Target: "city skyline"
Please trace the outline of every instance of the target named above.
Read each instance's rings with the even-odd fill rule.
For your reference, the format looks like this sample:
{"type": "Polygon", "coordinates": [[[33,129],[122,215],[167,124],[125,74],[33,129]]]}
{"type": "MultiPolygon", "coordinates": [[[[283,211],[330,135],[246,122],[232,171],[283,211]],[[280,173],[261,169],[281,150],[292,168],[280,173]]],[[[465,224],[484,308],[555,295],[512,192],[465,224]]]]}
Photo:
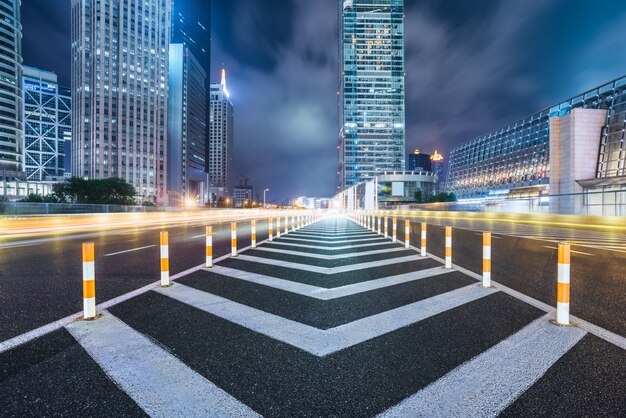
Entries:
{"type": "MultiPolygon", "coordinates": [[[[605,51],[618,50],[626,25],[626,12],[618,1],[604,1],[599,8],[580,1],[564,10],[564,1],[554,0],[531,6],[509,2],[488,2],[478,11],[461,4],[448,10],[431,3],[406,0],[407,148],[439,149],[446,157],[452,147],[532,113],[550,103],[557,103],[577,93],[622,76],[626,67],[626,58],[616,53],[610,61],[601,59],[605,51]],[[579,30],[582,21],[589,30],[579,30]],[[559,25],[548,24],[558,19],[559,25]]],[[[237,1],[214,3],[213,39],[211,81],[217,81],[222,63],[228,68],[233,102],[238,108],[236,153],[241,157],[240,166],[256,165],[250,173],[259,187],[272,187],[272,199],[305,194],[332,195],[336,186],[336,151],[337,8],[335,2],[271,1],[261,7],[251,2],[237,1]],[[275,109],[276,116],[268,119],[258,110],[262,106],[275,109]],[[294,126],[300,128],[299,137],[293,138],[294,126]],[[252,30],[258,36],[248,37],[252,30]],[[278,20],[287,24],[275,25],[278,20]]],[[[63,67],[69,52],[69,8],[67,4],[35,0],[23,5],[24,64],[57,72],[60,84],[69,83],[69,67],[63,67]]]]}

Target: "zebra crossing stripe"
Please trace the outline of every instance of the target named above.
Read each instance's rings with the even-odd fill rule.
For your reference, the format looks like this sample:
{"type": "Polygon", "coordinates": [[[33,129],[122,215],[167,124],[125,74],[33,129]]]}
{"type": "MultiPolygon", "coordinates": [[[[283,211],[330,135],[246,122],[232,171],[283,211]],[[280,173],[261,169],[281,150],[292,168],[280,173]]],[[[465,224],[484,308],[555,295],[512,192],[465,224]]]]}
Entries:
{"type": "MultiPolygon", "coordinates": [[[[290,246],[302,248],[313,249],[318,249],[331,251],[340,250],[359,248],[374,246],[388,245],[390,246],[394,245],[390,242],[382,242],[362,244],[341,246],[335,247],[322,246],[318,246],[302,244],[291,243],[284,241],[274,243],[283,246],[290,246]]],[[[400,249],[396,244],[395,248],[400,249]]]]}
{"type": "Polygon", "coordinates": [[[357,237],[370,235],[371,236],[376,236],[369,231],[343,231],[335,233],[328,233],[314,232],[305,230],[301,230],[292,236],[300,236],[304,235],[317,236],[322,237],[337,238],[337,236],[353,236],[357,237]]]}
{"type": "Polygon", "coordinates": [[[384,249],[367,251],[350,253],[346,254],[329,255],[325,255],[300,251],[295,251],[285,250],[267,247],[260,247],[255,250],[291,255],[314,258],[318,259],[327,260],[332,260],[345,259],[354,257],[358,257],[395,252],[402,251],[403,249],[397,247],[393,247],[384,249]]]}
{"type": "Polygon", "coordinates": [[[124,391],[150,416],[169,417],[173,416],[250,417],[260,417],[254,411],[194,371],[174,356],[152,342],[146,337],[106,311],[102,318],[97,321],[78,321],[65,326],[71,334],[116,384],[124,391]]]}
{"type": "Polygon", "coordinates": [[[216,266],[209,271],[225,276],[258,284],[321,300],[330,300],[388,287],[450,273],[451,270],[438,267],[377,279],[367,281],[333,288],[325,288],[273,277],[220,266],[216,266]]]}
{"type": "Polygon", "coordinates": [[[388,241],[381,237],[361,238],[350,240],[340,240],[329,242],[331,241],[318,240],[312,239],[298,238],[291,236],[287,238],[284,238],[280,241],[293,241],[310,242],[326,244],[349,243],[356,241],[376,241],[383,242],[388,241]]]}
{"type": "Polygon", "coordinates": [[[474,284],[381,313],[357,320],[331,329],[323,330],[253,308],[181,284],[177,284],[169,289],[155,288],[154,291],[178,301],[277,340],[281,341],[317,356],[322,357],[383,335],[495,293],[496,289],[485,289],[474,284]]]}
{"type": "Polygon", "coordinates": [[[337,267],[321,267],[285,261],[246,255],[242,255],[237,258],[246,261],[286,268],[296,269],[321,274],[331,275],[334,274],[371,268],[392,265],[407,262],[423,260],[428,259],[417,255],[399,257],[383,260],[368,262],[337,267]]]}
{"type": "Polygon", "coordinates": [[[518,332],[467,362],[402,402],[379,415],[380,418],[403,417],[496,417],[529,388],[555,363],[586,335],[586,331],[575,327],[557,327],[549,323],[550,314],[536,320],[518,332]]]}

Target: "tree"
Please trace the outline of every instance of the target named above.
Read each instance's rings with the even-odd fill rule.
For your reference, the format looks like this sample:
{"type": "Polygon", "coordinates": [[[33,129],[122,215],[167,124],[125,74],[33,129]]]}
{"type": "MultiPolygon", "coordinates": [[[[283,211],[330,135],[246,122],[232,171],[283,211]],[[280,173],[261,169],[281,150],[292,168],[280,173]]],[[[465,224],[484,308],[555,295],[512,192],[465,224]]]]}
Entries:
{"type": "Polygon", "coordinates": [[[428,203],[450,202],[455,202],[458,200],[455,194],[451,193],[442,192],[438,194],[429,198],[428,203]]]}
{"type": "Polygon", "coordinates": [[[60,202],[90,204],[106,204],[129,205],[134,205],[136,193],[135,188],[124,180],[120,178],[111,178],[99,180],[90,180],[77,177],[72,177],[65,182],[56,184],[53,188],[53,196],[60,202]]]}
{"type": "Polygon", "coordinates": [[[421,190],[417,190],[414,195],[416,203],[422,203],[423,201],[423,195],[421,190]]]}
{"type": "Polygon", "coordinates": [[[58,203],[57,199],[52,195],[48,196],[44,196],[37,194],[31,193],[25,198],[20,200],[20,202],[39,203],[58,203]]]}

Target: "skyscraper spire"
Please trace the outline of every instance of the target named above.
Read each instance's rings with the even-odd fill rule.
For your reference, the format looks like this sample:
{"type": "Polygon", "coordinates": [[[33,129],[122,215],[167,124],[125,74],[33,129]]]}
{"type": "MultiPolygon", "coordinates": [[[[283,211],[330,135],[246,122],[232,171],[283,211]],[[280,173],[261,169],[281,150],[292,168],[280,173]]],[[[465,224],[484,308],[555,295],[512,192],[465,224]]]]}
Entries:
{"type": "Polygon", "coordinates": [[[221,79],[220,83],[223,88],[225,93],[228,97],[230,96],[226,85],[226,72],[225,68],[222,68],[221,75],[221,79]]]}

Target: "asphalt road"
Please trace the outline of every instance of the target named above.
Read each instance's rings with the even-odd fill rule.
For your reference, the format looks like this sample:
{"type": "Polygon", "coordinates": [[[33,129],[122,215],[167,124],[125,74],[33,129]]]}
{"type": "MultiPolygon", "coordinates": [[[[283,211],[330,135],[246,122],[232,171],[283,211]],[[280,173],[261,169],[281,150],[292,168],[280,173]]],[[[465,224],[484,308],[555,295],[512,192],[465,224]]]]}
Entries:
{"type": "Polygon", "coordinates": [[[445,254],[445,225],[453,226],[453,263],[478,274],[482,274],[482,231],[497,231],[492,238],[492,280],[552,306],[556,306],[557,272],[557,242],[562,240],[572,242],[571,275],[571,301],[570,308],[572,314],[622,336],[626,336],[626,248],[622,243],[613,249],[603,248],[603,243],[614,242],[624,235],[609,230],[605,232],[593,231],[593,244],[589,241],[590,231],[586,229],[564,228],[512,224],[501,222],[433,220],[411,217],[411,244],[420,248],[421,221],[428,222],[427,243],[428,252],[443,258],[445,254]],[[584,240],[589,245],[576,245],[575,243],[584,240]],[[545,238],[546,230],[551,234],[551,238],[545,238]],[[522,229],[524,236],[517,236],[522,229]]]}
{"type": "MultiPolygon", "coordinates": [[[[454,226],[453,241],[453,263],[480,274],[482,259],[481,230],[494,231],[493,248],[493,280],[503,284],[550,305],[554,305],[556,288],[556,241],[564,239],[582,244],[572,246],[572,314],[626,337],[626,262],[626,239],[623,234],[610,231],[590,231],[586,229],[558,228],[547,225],[523,225],[491,221],[425,219],[429,224],[428,251],[442,258],[444,251],[442,224],[454,226]]],[[[13,239],[0,242],[0,342],[80,311],[82,307],[82,286],[81,243],[93,240],[96,250],[97,302],[100,303],[159,280],[159,226],[151,226],[104,232],[39,236],[34,239],[13,239]]],[[[196,222],[166,227],[170,234],[170,274],[174,275],[202,264],[204,259],[204,223],[196,222]]],[[[217,257],[230,253],[230,223],[214,224],[214,253],[217,257]]],[[[250,244],[249,220],[238,224],[239,247],[244,247],[250,244]]],[[[257,222],[257,241],[267,239],[267,223],[264,219],[257,222]]],[[[419,247],[419,218],[412,218],[412,244],[419,247]]],[[[398,233],[401,238],[403,228],[399,221],[398,233]]]]}
{"type": "MultiPolygon", "coordinates": [[[[626,408],[625,339],[612,343],[587,326],[562,328],[549,322],[550,315],[503,290],[482,288],[475,279],[461,271],[443,268],[439,261],[372,234],[343,219],[331,218],[239,255],[180,278],[172,287],[154,289],[107,309],[96,321],[75,321],[58,330],[0,354],[0,408],[3,416],[264,416],[271,417],[318,416],[393,417],[420,416],[621,416],[626,408]]],[[[458,239],[471,245],[475,232],[455,230],[458,239]]],[[[431,243],[437,245],[437,231],[433,226],[431,243]]]]}
{"type": "MultiPolygon", "coordinates": [[[[159,245],[160,227],[126,229],[122,231],[108,231],[89,234],[54,236],[39,236],[34,239],[18,239],[0,244],[0,341],[6,340],[82,310],[82,243],[89,241],[95,244],[96,295],[98,304],[159,280],[160,276],[159,245]]],[[[178,226],[168,226],[170,254],[170,274],[174,275],[205,263],[205,226],[211,224],[197,223],[178,226]]],[[[213,224],[214,258],[230,253],[230,222],[213,224]]],[[[243,248],[250,245],[250,221],[238,222],[238,247],[243,248]]],[[[258,220],[257,225],[257,240],[262,241],[268,237],[267,220],[258,220]]]]}

